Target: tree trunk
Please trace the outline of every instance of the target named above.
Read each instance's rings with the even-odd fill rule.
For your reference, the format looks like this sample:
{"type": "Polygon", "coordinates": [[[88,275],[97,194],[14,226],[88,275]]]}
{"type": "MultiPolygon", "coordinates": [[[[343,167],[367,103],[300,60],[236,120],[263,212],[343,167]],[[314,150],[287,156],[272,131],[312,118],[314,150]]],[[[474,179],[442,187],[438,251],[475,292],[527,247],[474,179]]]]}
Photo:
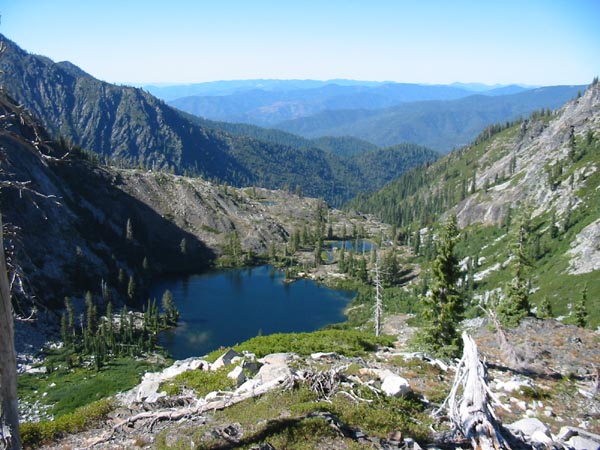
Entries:
{"type": "Polygon", "coordinates": [[[14,331],[12,309],[2,235],[2,221],[0,215],[0,448],[19,449],[20,447],[16,382],[16,359],[14,343],[14,331]]]}
{"type": "Polygon", "coordinates": [[[500,427],[492,409],[493,396],[487,385],[487,376],[485,367],[479,359],[476,343],[467,333],[463,331],[463,356],[457,369],[455,380],[448,398],[449,415],[456,428],[470,441],[474,450],[509,450],[510,446],[500,432],[500,427]],[[457,396],[462,387],[462,397],[457,396]]]}

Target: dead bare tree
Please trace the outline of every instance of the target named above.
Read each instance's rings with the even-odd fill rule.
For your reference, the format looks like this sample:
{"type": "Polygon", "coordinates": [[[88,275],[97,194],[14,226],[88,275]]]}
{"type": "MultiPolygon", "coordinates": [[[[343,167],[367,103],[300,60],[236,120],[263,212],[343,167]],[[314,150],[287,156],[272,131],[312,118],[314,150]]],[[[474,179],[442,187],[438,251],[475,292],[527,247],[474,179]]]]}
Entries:
{"type": "Polygon", "coordinates": [[[525,363],[523,358],[517,351],[515,347],[510,342],[503,327],[498,318],[493,306],[488,309],[484,308],[481,304],[480,307],[491,321],[496,329],[496,335],[499,346],[504,355],[504,363],[510,368],[518,370],[525,367],[525,363]]]}
{"type": "Polygon", "coordinates": [[[380,337],[381,329],[381,319],[383,310],[382,299],[382,285],[380,276],[379,265],[379,255],[375,265],[375,273],[374,282],[376,291],[375,300],[374,316],[375,322],[375,335],[380,337]]]}
{"type": "Polygon", "coordinates": [[[16,358],[14,342],[14,328],[10,292],[4,253],[4,247],[2,235],[2,221],[0,216],[0,340],[0,448],[13,449],[20,449],[16,379],[16,358]]]}
{"type": "Polygon", "coordinates": [[[489,388],[487,382],[487,374],[485,366],[479,359],[476,342],[464,331],[462,335],[463,343],[463,355],[457,368],[454,382],[451,391],[442,408],[447,407],[449,416],[454,426],[466,439],[470,440],[473,449],[480,450],[509,450],[510,446],[502,434],[493,407],[493,403],[501,405],[489,388]]]}

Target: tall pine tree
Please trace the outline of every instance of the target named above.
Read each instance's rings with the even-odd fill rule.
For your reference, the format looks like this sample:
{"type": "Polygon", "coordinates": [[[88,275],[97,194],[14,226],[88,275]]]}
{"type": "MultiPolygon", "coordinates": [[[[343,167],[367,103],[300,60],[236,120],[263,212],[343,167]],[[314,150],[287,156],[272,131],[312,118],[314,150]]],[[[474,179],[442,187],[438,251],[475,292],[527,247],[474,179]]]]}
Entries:
{"type": "Polygon", "coordinates": [[[464,315],[464,304],[457,286],[460,274],[458,259],[455,253],[455,246],[459,233],[455,216],[450,216],[445,223],[436,244],[436,256],[433,261],[431,270],[433,279],[430,292],[422,297],[424,324],[417,336],[418,343],[424,346],[426,350],[430,351],[439,356],[458,356],[461,350],[461,342],[457,328],[464,315]]]}

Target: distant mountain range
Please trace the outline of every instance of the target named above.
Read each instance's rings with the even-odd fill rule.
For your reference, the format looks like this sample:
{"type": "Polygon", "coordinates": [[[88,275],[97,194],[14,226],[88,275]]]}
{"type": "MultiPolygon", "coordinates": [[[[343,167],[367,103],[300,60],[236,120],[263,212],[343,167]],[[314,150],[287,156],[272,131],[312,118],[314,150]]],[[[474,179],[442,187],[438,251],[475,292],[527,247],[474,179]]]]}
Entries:
{"type": "Polygon", "coordinates": [[[141,89],[109,84],[96,79],[69,62],[55,63],[46,57],[29,54],[14,43],[0,35],[0,39],[6,48],[0,59],[0,83],[8,94],[37,116],[52,135],[130,166],[167,169],[180,174],[186,173],[237,186],[255,185],[270,188],[298,188],[307,195],[324,198],[338,204],[351,198],[359,192],[376,190],[414,165],[437,158],[436,152],[417,146],[403,146],[381,151],[387,164],[383,167],[377,164],[379,149],[355,139],[334,139],[313,142],[279,132],[239,127],[203,121],[175,109],[141,89]],[[369,172],[377,166],[377,174],[369,172]]]}
{"type": "Polygon", "coordinates": [[[148,84],[139,86],[153,95],[166,101],[170,101],[179,98],[190,96],[210,96],[229,95],[246,91],[258,90],[269,91],[288,91],[320,88],[328,85],[373,87],[385,84],[385,82],[369,81],[360,81],[344,79],[336,79],[324,81],[316,80],[290,80],[268,79],[252,79],[250,80],[225,80],[187,84],[162,84],[154,85],[148,84]]]}
{"type": "Polygon", "coordinates": [[[474,95],[454,100],[423,101],[406,103],[390,108],[374,110],[357,109],[347,110],[327,110],[317,114],[280,123],[275,126],[290,133],[294,133],[310,138],[321,136],[353,136],[381,146],[393,145],[399,142],[412,142],[429,147],[444,153],[461,146],[469,144],[485,127],[495,123],[502,123],[524,117],[539,109],[556,109],[585,89],[585,86],[553,86],[533,89],[507,95],[474,95]]]}
{"type": "MultiPolygon", "coordinates": [[[[286,84],[282,82],[279,89],[258,88],[238,90],[228,94],[187,96],[168,101],[172,106],[198,116],[220,121],[248,123],[261,126],[274,126],[280,122],[309,116],[326,111],[357,109],[374,110],[391,107],[410,102],[432,100],[452,100],[466,97],[475,93],[467,89],[443,85],[426,85],[401,83],[359,84],[334,84],[334,82],[314,87],[312,83],[306,82],[308,87],[298,88],[298,83],[290,82],[288,90],[280,89],[286,84]]],[[[487,90],[486,95],[502,95],[507,92],[513,93],[525,90],[517,85],[487,90]]]]}
{"type": "Polygon", "coordinates": [[[309,138],[328,136],[351,136],[383,147],[410,142],[444,152],[469,143],[486,127],[494,123],[509,121],[526,116],[538,109],[555,109],[576,96],[586,86],[557,86],[534,88],[517,85],[489,86],[479,84],[425,85],[421,84],[365,82],[342,80],[323,82],[311,80],[248,80],[211,83],[150,89],[175,107],[190,114],[210,120],[249,124],[280,129],[309,138]],[[197,91],[203,93],[172,99],[174,94],[197,91]]]}

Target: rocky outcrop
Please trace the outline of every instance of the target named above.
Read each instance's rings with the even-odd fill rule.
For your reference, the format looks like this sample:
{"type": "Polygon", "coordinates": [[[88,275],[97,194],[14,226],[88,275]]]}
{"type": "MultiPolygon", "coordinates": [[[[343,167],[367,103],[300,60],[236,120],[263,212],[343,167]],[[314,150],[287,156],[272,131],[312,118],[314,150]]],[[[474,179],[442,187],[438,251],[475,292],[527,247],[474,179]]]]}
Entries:
{"type": "Polygon", "coordinates": [[[151,372],[145,373],[139,385],[128,391],[117,396],[118,400],[125,406],[130,406],[139,403],[155,403],[157,400],[166,396],[166,392],[159,392],[159,388],[164,382],[173,378],[182,373],[193,370],[210,370],[210,364],[199,358],[190,358],[183,360],[175,361],[175,363],[160,372],[151,372]]]}
{"type": "MultiPolygon", "coordinates": [[[[386,414],[395,415],[394,405],[416,400],[435,417],[439,428],[447,427],[447,417],[438,415],[443,402],[439,395],[451,393],[457,365],[444,364],[422,353],[407,353],[398,348],[380,348],[377,352],[359,357],[350,357],[330,352],[315,353],[306,357],[291,353],[270,354],[255,361],[252,354],[226,351],[211,365],[198,358],[181,361],[156,374],[147,374],[139,386],[119,398],[124,408],[117,409],[108,423],[96,430],[66,437],[48,448],[79,447],[116,448],[133,444],[137,438],[152,444],[158,435],[168,435],[171,442],[189,438],[188,429],[203,429],[205,433],[196,434],[196,442],[218,438],[226,439],[230,444],[259,431],[256,446],[268,440],[270,424],[277,424],[277,431],[309,418],[323,418],[337,433],[327,448],[347,448],[344,443],[353,442],[379,449],[415,448],[426,443],[437,448],[464,448],[464,438],[450,433],[435,433],[417,444],[413,437],[390,428],[387,438],[367,435],[362,428],[362,423],[347,424],[323,405],[335,405],[340,399],[366,413],[374,398],[385,398],[379,407],[392,406],[386,414]],[[229,377],[235,387],[228,391],[212,392],[200,398],[186,388],[170,398],[154,389],[157,385],[186,370],[209,370],[214,369],[228,367],[221,375],[229,377]],[[251,416],[252,426],[231,421],[230,415],[214,413],[252,399],[253,404],[261,405],[263,395],[268,395],[265,417],[251,416]],[[304,396],[308,388],[321,400],[314,403],[316,410],[306,415],[295,415],[295,404],[284,403],[282,411],[278,402],[297,398],[303,411],[308,407],[304,396]],[[257,371],[242,370],[247,360],[260,365],[257,371]],[[401,401],[390,397],[404,396],[401,401]],[[248,380],[242,381],[244,371],[248,380]]],[[[516,374],[503,365],[494,333],[483,323],[472,327],[481,361],[485,361],[486,369],[477,371],[477,378],[486,382],[484,397],[490,396],[489,408],[502,420],[504,427],[497,428],[512,447],[595,449],[598,442],[598,425],[595,418],[600,411],[600,400],[593,391],[591,368],[600,365],[600,351],[596,345],[597,333],[556,322],[529,319],[507,337],[522,352],[529,352],[540,364],[529,363],[528,369],[516,374]]],[[[464,423],[478,427],[466,414],[464,423]]],[[[462,403],[466,412],[472,406],[468,401],[462,403]]],[[[456,380],[467,380],[459,372],[456,380]]],[[[265,403],[257,411],[264,411],[265,403]]]]}
{"type": "Polygon", "coordinates": [[[568,273],[575,275],[592,272],[596,270],[600,270],[600,219],[598,219],[579,232],[571,244],[571,248],[566,252],[570,257],[568,273]]]}
{"type": "Polygon", "coordinates": [[[578,200],[575,193],[585,179],[598,168],[590,167],[580,169],[588,176],[576,176],[573,186],[565,182],[554,188],[549,181],[546,169],[555,165],[558,161],[567,159],[570,147],[569,140],[572,133],[582,141],[589,130],[600,130],[600,85],[597,84],[589,87],[583,96],[568,103],[556,112],[548,122],[532,119],[524,122],[519,133],[511,139],[499,139],[492,141],[478,161],[476,188],[482,190],[468,197],[455,208],[459,224],[463,227],[471,223],[499,224],[509,209],[519,203],[531,206],[533,217],[554,208],[560,217],[569,205],[576,207],[578,200]],[[508,180],[500,184],[495,184],[495,179],[501,175],[511,174],[511,164],[514,169],[508,180]],[[488,184],[492,187],[485,192],[481,189],[488,184]]]}

